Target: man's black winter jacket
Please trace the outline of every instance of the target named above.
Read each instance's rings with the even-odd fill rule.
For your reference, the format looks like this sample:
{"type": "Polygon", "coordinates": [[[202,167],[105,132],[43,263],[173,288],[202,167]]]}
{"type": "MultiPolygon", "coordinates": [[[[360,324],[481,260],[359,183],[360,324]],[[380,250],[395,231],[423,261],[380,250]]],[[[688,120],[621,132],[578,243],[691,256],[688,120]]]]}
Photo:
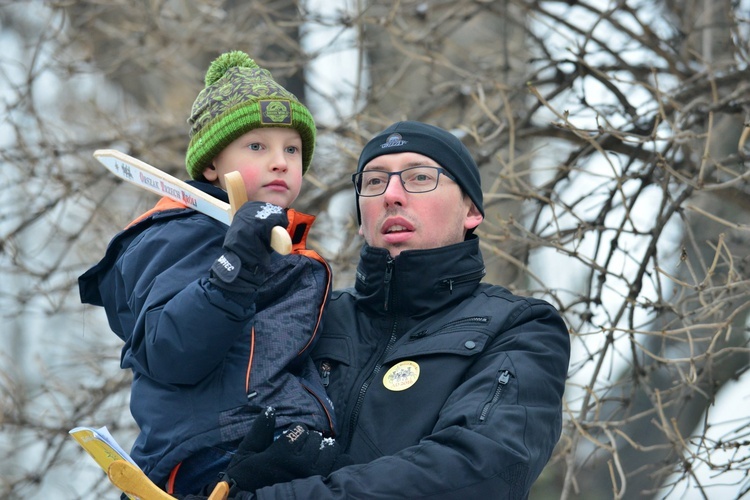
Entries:
{"type": "Polygon", "coordinates": [[[258,498],[351,498],[514,499],[527,497],[530,488],[546,464],[561,433],[563,393],[569,358],[569,334],[557,311],[545,301],[517,296],[502,287],[479,283],[485,269],[476,238],[457,244],[433,250],[407,251],[392,260],[384,249],[363,247],[355,288],[333,293],[322,335],[313,354],[334,405],[340,432],[338,437],[355,463],[324,478],[317,476],[258,490],[258,498]]]}

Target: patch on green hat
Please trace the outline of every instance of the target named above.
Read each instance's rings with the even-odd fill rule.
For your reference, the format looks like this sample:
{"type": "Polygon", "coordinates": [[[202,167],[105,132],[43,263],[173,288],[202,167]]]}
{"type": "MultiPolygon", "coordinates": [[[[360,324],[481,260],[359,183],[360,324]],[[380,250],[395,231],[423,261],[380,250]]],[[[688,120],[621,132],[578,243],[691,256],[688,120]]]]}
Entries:
{"type": "Polygon", "coordinates": [[[291,124],[291,104],[287,101],[283,101],[264,100],[259,101],[261,106],[261,122],[266,125],[283,124],[291,124]]]}

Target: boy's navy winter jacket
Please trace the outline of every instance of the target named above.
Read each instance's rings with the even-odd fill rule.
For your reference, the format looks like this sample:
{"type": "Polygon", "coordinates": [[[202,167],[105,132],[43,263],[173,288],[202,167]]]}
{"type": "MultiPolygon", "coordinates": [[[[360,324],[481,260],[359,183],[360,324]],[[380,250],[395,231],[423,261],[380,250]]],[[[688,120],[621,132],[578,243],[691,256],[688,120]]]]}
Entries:
{"type": "MultiPolygon", "coordinates": [[[[294,246],[291,256],[273,254],[265,283],[252,295],[227,294],[209,282],[209,269],[221,254],[227,226],[199,213],[164,198],[155,208],[111,240],[104,259],[79,278],[82,302],[104,306],[111,329],[124,341],[120,367],[133,370],[130,410],[141,431],[131,452],[132,457],[155,483],[163,485],[173,468],[192,454],[210,447],[230,449],[246,434],[259,407],[275,406],[279,427],[297,421],[328,434],[333,433],[333,411],[309,354],[318,336],[323,308],[330,293],[330,273],[327,266],[314,252],[304,249],[304,240],[314,218],[289,210],[290,228],[294,246]]],[[[206,183],[191,183],[226,203],[227,193],[206,183]]]]}
{"type": "Polygon", "coordinates": [[[561,433],[563,396],[570,351],[568,330],[556,310],[545,301],[517,296],[502,287],[479,283],[485,272],[477,238],[434,250],[405,251],[392,260],[384,249],[363,247],[355,288],[334,292],[327,311],[325,326],[313,355],[334,405],[340,429],[337,439],[357,465],[345,467],[324,478],[317,476],[264,488],[256,492],[258,500],[297,498],[334,499],[362,498],[501,499],[523,499],[549,459],[561,433]]]}

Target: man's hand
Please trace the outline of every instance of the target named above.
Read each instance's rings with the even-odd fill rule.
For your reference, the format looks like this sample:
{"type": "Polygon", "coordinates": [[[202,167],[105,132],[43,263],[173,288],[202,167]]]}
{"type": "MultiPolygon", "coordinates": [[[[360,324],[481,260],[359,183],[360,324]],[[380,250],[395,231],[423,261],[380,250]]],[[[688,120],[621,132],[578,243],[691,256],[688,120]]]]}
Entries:
{"type": "Polygon", "coordinates": [[[303,424],[294,424],[279,437],[263,450],[263,445],[268,442],[269,417],[275,421],[275,415],[268,416],[268,411],[265,416],[260,416],[232,459],[229,465],[224,479],[234,483],[242,490],[251,492],[273,484],[316,475],[326,476],[335,470],[351,463],[347,455],[342,454],[340,446],[333,439],[325,438],[318,431],[311,431],[303,424]]]}
{"type": "Polygon", "coordinates": [[[272,229],[276,226],[286,227],[288,223],[286,212],[280,207],[269,203],[259,202],[247,202],[235,214],[224,240],[223,255],[216,260],[211,269],[211,282],[221,288],[232,292],[245,293],[252,293],[264,282],[272,250],[270,243],[272,229]]]}

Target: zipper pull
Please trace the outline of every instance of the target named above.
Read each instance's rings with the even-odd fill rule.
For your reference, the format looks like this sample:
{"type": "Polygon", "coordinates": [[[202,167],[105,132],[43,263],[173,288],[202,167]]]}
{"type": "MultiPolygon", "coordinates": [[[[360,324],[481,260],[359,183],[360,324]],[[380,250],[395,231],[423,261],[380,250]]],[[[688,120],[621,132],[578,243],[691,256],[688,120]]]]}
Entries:
{"type": "Polygon", "coordinates": [[[479,422],[484,422],[492,406],[498,402],[503,392],[505,387],[508,383],[510,379],[510,372],[507,370],[503,370],[499,375],[497,381],[497,385],[493,396],[490,401],[486,402],[483,407],[479,417],[479,422]]]}
{"type": "Polygon", "coordinates": [[[327,361],[323,361],[320,366],[320,374],[323,386],[328,387],[330,380],[331,364],[327,361]]]}

